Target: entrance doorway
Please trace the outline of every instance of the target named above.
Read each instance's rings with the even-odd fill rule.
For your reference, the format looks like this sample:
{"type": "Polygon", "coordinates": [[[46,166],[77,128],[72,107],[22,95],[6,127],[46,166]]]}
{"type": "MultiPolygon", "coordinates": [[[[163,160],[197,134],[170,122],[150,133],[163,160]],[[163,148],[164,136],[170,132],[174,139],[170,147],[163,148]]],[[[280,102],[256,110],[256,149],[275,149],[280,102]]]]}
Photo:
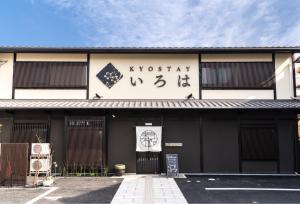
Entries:
{"type": "Polygon", "coordinates": [[[160,169],[161,164],[160,163],[161,153],[159,152],[137,152],[137,173],[142,174],[157,174],[161,173],[160,171],[161,167],[160,169]]]}
{"type": "Polygon", "coordinates": [[[136,129],[136,147],[137,169],[137,173],[148,174],[146,173],[152,174],[156,174],[160,173],[160,168],[161,170],[160,160],[162,148],[162,127],[160,126],[137,126],[136,129]]]}

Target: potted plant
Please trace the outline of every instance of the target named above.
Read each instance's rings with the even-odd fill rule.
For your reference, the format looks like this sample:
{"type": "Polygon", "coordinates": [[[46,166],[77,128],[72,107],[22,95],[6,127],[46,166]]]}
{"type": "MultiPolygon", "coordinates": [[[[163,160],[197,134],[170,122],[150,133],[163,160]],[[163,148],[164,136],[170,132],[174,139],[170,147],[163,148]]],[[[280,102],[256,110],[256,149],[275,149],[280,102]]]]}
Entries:
{"type": "Polygon", "coordinates": [[[114,165],[115,171],[117,176],[123,176],[125,174],[126,166],[125,164],[116,164],[114,165]]]}
{"type": "Polygon", "coordinates": [[[47,186],[47,187],[51,186],[54,182],[54,178],[51,176],[46,176],[43,180],[43,186],[47,186]]]}
{"type": "Polygon", "coordinates": [[[76,169],[76,171],[75,175],[79,177],[82,176],[82,167],[80,165],[80,167],[76,169]]]}
{"type": "MultiPolygon", "coordinates": [[[[106,176],[107,178],[108,174],[108,169],[109,171],[108,167],[104,167],[103,169],[102,176],[106,176]]],[[[125,170],[124,168],[124,172],[125,174],[125,170]]]]}

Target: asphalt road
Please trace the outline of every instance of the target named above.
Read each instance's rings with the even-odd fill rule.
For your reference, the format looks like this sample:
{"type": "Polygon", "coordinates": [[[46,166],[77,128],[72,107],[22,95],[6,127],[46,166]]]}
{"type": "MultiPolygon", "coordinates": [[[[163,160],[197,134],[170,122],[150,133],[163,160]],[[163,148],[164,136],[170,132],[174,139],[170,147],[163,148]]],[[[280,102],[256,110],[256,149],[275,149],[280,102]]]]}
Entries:
{"type": "Polygon", "coordinates": [[[175,180],[185,197],[189,203],[300,203],[300,176],[283,177],[261,176],[196,176],[194,177],[189,177],[185,179],[179,178],[175,180]]]}

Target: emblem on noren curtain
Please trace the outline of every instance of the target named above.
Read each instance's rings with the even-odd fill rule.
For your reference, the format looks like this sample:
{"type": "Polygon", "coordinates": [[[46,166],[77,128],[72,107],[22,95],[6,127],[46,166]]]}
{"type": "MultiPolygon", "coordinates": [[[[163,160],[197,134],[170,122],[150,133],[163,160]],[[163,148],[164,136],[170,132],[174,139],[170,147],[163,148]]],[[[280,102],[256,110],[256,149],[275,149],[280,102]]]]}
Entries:
{"type": "Polygon", "coordinates": [[[109,63],[96,75],[99,80],[105,85],[109,88],[110,88],[115,84],[121,79],[122,79],[123,75],[110,63],[109,63]]]}
{"type": "Polygon", "coordinates": [[[162,127],[160,126],[137,126],[136,129],[136,151],[139,152],[148,152],[146,151],[154,152],[158,152],[162,151],[161,145],[162,137],[162,127]]]}
{"type": "Polygon", "coordinates": [[[150,130],[145,130],[140,136],[140,140],[141,144],[145,147],[152,147],[156,145],[158,141],[158,139],[157,135],[154,131],[150,130]]]}

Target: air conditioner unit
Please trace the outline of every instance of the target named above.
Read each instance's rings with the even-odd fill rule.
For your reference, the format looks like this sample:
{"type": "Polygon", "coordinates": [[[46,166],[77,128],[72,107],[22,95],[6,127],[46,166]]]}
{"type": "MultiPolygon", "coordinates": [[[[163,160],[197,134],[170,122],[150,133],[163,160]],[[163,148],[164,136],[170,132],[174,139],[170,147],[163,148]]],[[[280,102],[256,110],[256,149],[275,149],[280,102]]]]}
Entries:
{"type": "Polygon", "coordinates": [[[35,156],[42,155],[49,155],[50,153],[50,144],[48,143],[32,143],[31,148],[31,155],[37,155],[35,156]]]}
{"type": "Polygon", "coordinates": [[[48,158],[42,159],[31,158],[30,161],[30,172],[33,173],[37,172],[38,170],[41,173],[50,171],[50,160],[48,158]]]}

